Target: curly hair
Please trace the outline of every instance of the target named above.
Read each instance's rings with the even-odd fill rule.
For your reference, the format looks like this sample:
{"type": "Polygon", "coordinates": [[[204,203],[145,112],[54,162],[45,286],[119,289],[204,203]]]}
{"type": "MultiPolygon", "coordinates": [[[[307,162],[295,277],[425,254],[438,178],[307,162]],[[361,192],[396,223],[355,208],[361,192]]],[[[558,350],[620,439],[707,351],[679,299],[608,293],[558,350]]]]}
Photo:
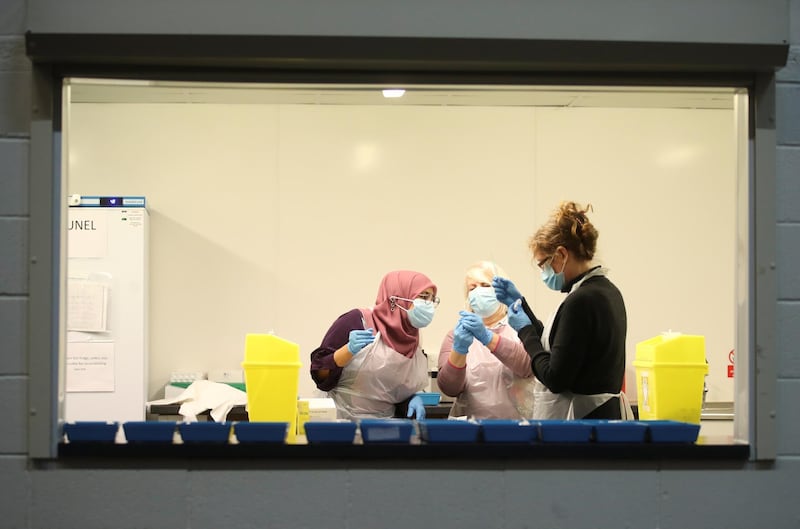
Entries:
{"type": "Polygon", "coordinates": [[[554,211],[546,223],[539,228],[529,240],[528,247],[533,255],[537,250],[551,256],[559,246],[563,246],[580,260],[591,261],[595,255],[598,232],[587,216],[588,211],[593,211],[592,204],[587,204],[585,208],[572,201],[564,201],[554,211]]]}

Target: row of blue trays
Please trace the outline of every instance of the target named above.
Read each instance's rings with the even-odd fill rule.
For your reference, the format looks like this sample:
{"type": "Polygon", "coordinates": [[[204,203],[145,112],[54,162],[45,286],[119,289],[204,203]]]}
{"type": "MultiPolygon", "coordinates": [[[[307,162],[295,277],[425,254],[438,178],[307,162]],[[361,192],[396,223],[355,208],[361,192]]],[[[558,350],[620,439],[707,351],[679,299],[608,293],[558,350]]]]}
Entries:
{"type": "MultiPolygon", "coordinates": [[[[609,443],[695,443],[701,426],[695,424],[672,421],[642,421],[562,420],[522,422],[509,420],[493,420],[471,421],[440,419],[418,420],[420,439],[427,443],[609,443]]],[[[288,428],[287,422],[201,422],[185,423],[150,421],[122,423],[125,440],[129,443],[172,443],[177,430],[183,443],[229,443],[233,435],[239,443],[284,443],[288,428]]],[[[342,421],[305,422],[306,437],[309,443],[330,443],[353,444],[359,428],[363,442],[369,444],[392,443],[410,443],[414,432],[414,422],[402,419],[363,419],[357,422],[342,421]]],[[[119,423],[87,421],[63,424],[63,432],[69,442],[115,442],[119,427],[119,423]]]]}
{"type": "MultiPolygon", "coordinates": [[[[509,420],[493,420],[471,421],[440,419],[430,419],[418,421],[420,440],[429,443],[574,443],[695,443],[700,429],[700,425],[673,421],[644,421],[562,420],[522,422],[509,420]]],[[[359,422],[363,443],[409,443],[413,432],[413,424],[409,421],[394,419],[364,419],[359,422]]],[[[306,434],[309,443],[354,443],[357,425],[353,422],[331,421],[327,422],[309,422],[305,424],[306,434]]]]}
{"type": "MultiPolygon", "coordinates": [[[[218,423],[209,421],[191,422],[146,421],[123,422],[122,427],[125,439],[129,443],[173,443],[176,429],[183,443],[210,443],[227,444],[233,434],[239,443],[284,443],[289,426],[288,422],[228,422],[218,423]]],[[[64,423],[62,430],[69,442],[115,442],[120,425],[116,422],[88,421],[64,423]]]]}

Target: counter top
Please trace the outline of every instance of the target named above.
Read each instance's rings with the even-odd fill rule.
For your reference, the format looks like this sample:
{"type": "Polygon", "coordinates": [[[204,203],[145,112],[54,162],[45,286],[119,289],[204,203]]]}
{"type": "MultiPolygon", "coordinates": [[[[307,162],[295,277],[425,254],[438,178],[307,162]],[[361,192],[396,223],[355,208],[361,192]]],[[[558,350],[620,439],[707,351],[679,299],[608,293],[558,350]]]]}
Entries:
{"type": "MultiPolygon", "coordinates": [[[[384,468],[393,465],[408,466],[422,461],[426,465],[452,465],[454,461],[461,467],[478,461],[504,463],[512,460],[520,464],[528,460],[538,465],[572,465],[582,460],[636,461],[694,461],[700,464],[705,461],[726,461],[736,464],[747,461],[750,453],[749,445],[737,442],[729,435],[701,435],[695,444],[640,443],[552,443],[514,444],[473,443],[429,444],[417,442],[410,444],[259,444],[253,445],[231,444],[166,444],[60,443],[58,449],[59,460],[81,465],[149,465],[175,464],[175,460],[187,459],[211,462],[221,460],[228,461],[225,465],[238,465],[237,460],[245,460],[269,467],[279,464],[292,466],[365,464],[384,468]]],[[[714,413],[732,419],[732,406],[721,405],[707,405],[703,419],[710,419],[714,413]]],[[[443,402],[436,406],[426,406],[429,418],[446,418],[453,403],[443,402]]],[[[179,404],[152,406],[150,412],[162,418],[178,415],[179,404]]],[[[229,420],[248,420],[244,406],[237,406],[229,415],[229,420]]]]}
{"type": "MultiPolygon", "coordinates": [[[[155,416],[163,420],[165,416],[175,416],[180,419],[179,410],[181,404],[163,404],[159,405],[150,405],[148,415],[155,416]]],[[[447,402],[443,402],[438,405],[432,406],[425,406],[426,414],[426,418],[447,418],[453,403],[447,402]]],[[[232,408],[228,415],[227,420],[232,421],[248,421],[248,416],[244,405],[237,405],[232,408]]],[[[200,414],[200,415],[206,418],[210,415],[208,410],[200,414]]]]}
{"type": "MultiPolygon", "coordinates": [[[[706,403],[701,413],[701,420],[723,420],[732,421],[734,418],[734,410],[732,402],[712,402],[706,403]]],[[[165,404],[163,405],[151,405],[148,414],[162,419],[166,416],[175,416],[179,419],[179,412],[180,404],[165,404]]],[[[448,418],[453,402],[442,402],[438,405],[434,406],[426,406],[426,413],[428,418],[448,418]]],[[[228,416],[228,420],[233,421],[244,421],[249,420],[244,405],[237,405],[232,408],[228,416]]],[[[638,409],[635,403],[632,407],[634,412],[634,416],[638,418],[638,409]]],[[[207,418],[209,413],[207,410],[200,415],[207,418]]]]}
{"type": "Polygon", "coordinates": [[[560,461],[574,465],[576,461],[587,460],[666,461],[673,460],[745,462],[749,456],[749,445],[736,443],[729,437],[712,438],[700,436],[696,444],[640,443],[571,443],[495,444],[480,443],[452,444],[321,444],[305,445],[265,444],[250,445],[234,444],[161,444],[157,445],[98,443],[60,443],[58,449],[59,460],[81,461],[81,467],[95,463],[108,465],[108,459],[118,460],[121,465],[128,457],[133,465],[144,465],[147,459],[161,461],[169,459],[244,460],[249,464],[262,459],[268,465],[277,461],[326,461],[331,464],[365,461],[381,464],[394,460],[408,465],[415,461],[447,465],[457,461],[460,467],[482,461],[492,461],[527,460],[550,464],[560,461]]]}
{"type": "Polygon", "coordinates": [[[706,402],[701,412],[701,420],[727,420],[731,421],[734,420],[734,402],[706,402]]]}

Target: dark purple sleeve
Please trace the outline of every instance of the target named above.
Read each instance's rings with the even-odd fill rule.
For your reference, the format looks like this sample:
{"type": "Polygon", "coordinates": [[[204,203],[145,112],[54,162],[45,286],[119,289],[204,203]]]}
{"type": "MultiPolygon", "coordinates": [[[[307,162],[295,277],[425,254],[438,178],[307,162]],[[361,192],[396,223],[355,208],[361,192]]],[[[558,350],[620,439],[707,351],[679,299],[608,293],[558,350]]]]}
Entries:
{"type": "Polygon", "coordinates": [[[364,329],[361,310],[353,309],[337,318],[325,335],[319,347],[310,354],[310,374],[319,390],[328,391],[334,388],[338,383],[343,368],[336,365],[334,361],[333,353],[348,342],[350,331],[357,329],[364,329]],[[320,378],[319,370],[329,370],[327,377],[320,378]]]}

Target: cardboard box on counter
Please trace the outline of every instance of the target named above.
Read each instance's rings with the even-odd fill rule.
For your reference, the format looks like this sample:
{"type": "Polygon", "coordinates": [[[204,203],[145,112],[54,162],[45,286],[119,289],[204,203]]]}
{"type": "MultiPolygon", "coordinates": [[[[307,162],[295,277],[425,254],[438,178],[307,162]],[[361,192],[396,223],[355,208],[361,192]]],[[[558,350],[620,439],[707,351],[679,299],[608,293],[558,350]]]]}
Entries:
{"type": "Polygon", "coordinates": [[[297,435],[305,435],[305,423],[311,421],[334,421],[337,417],[335,404],[332,398],[299,398],[298,403],[297,435]]]}

